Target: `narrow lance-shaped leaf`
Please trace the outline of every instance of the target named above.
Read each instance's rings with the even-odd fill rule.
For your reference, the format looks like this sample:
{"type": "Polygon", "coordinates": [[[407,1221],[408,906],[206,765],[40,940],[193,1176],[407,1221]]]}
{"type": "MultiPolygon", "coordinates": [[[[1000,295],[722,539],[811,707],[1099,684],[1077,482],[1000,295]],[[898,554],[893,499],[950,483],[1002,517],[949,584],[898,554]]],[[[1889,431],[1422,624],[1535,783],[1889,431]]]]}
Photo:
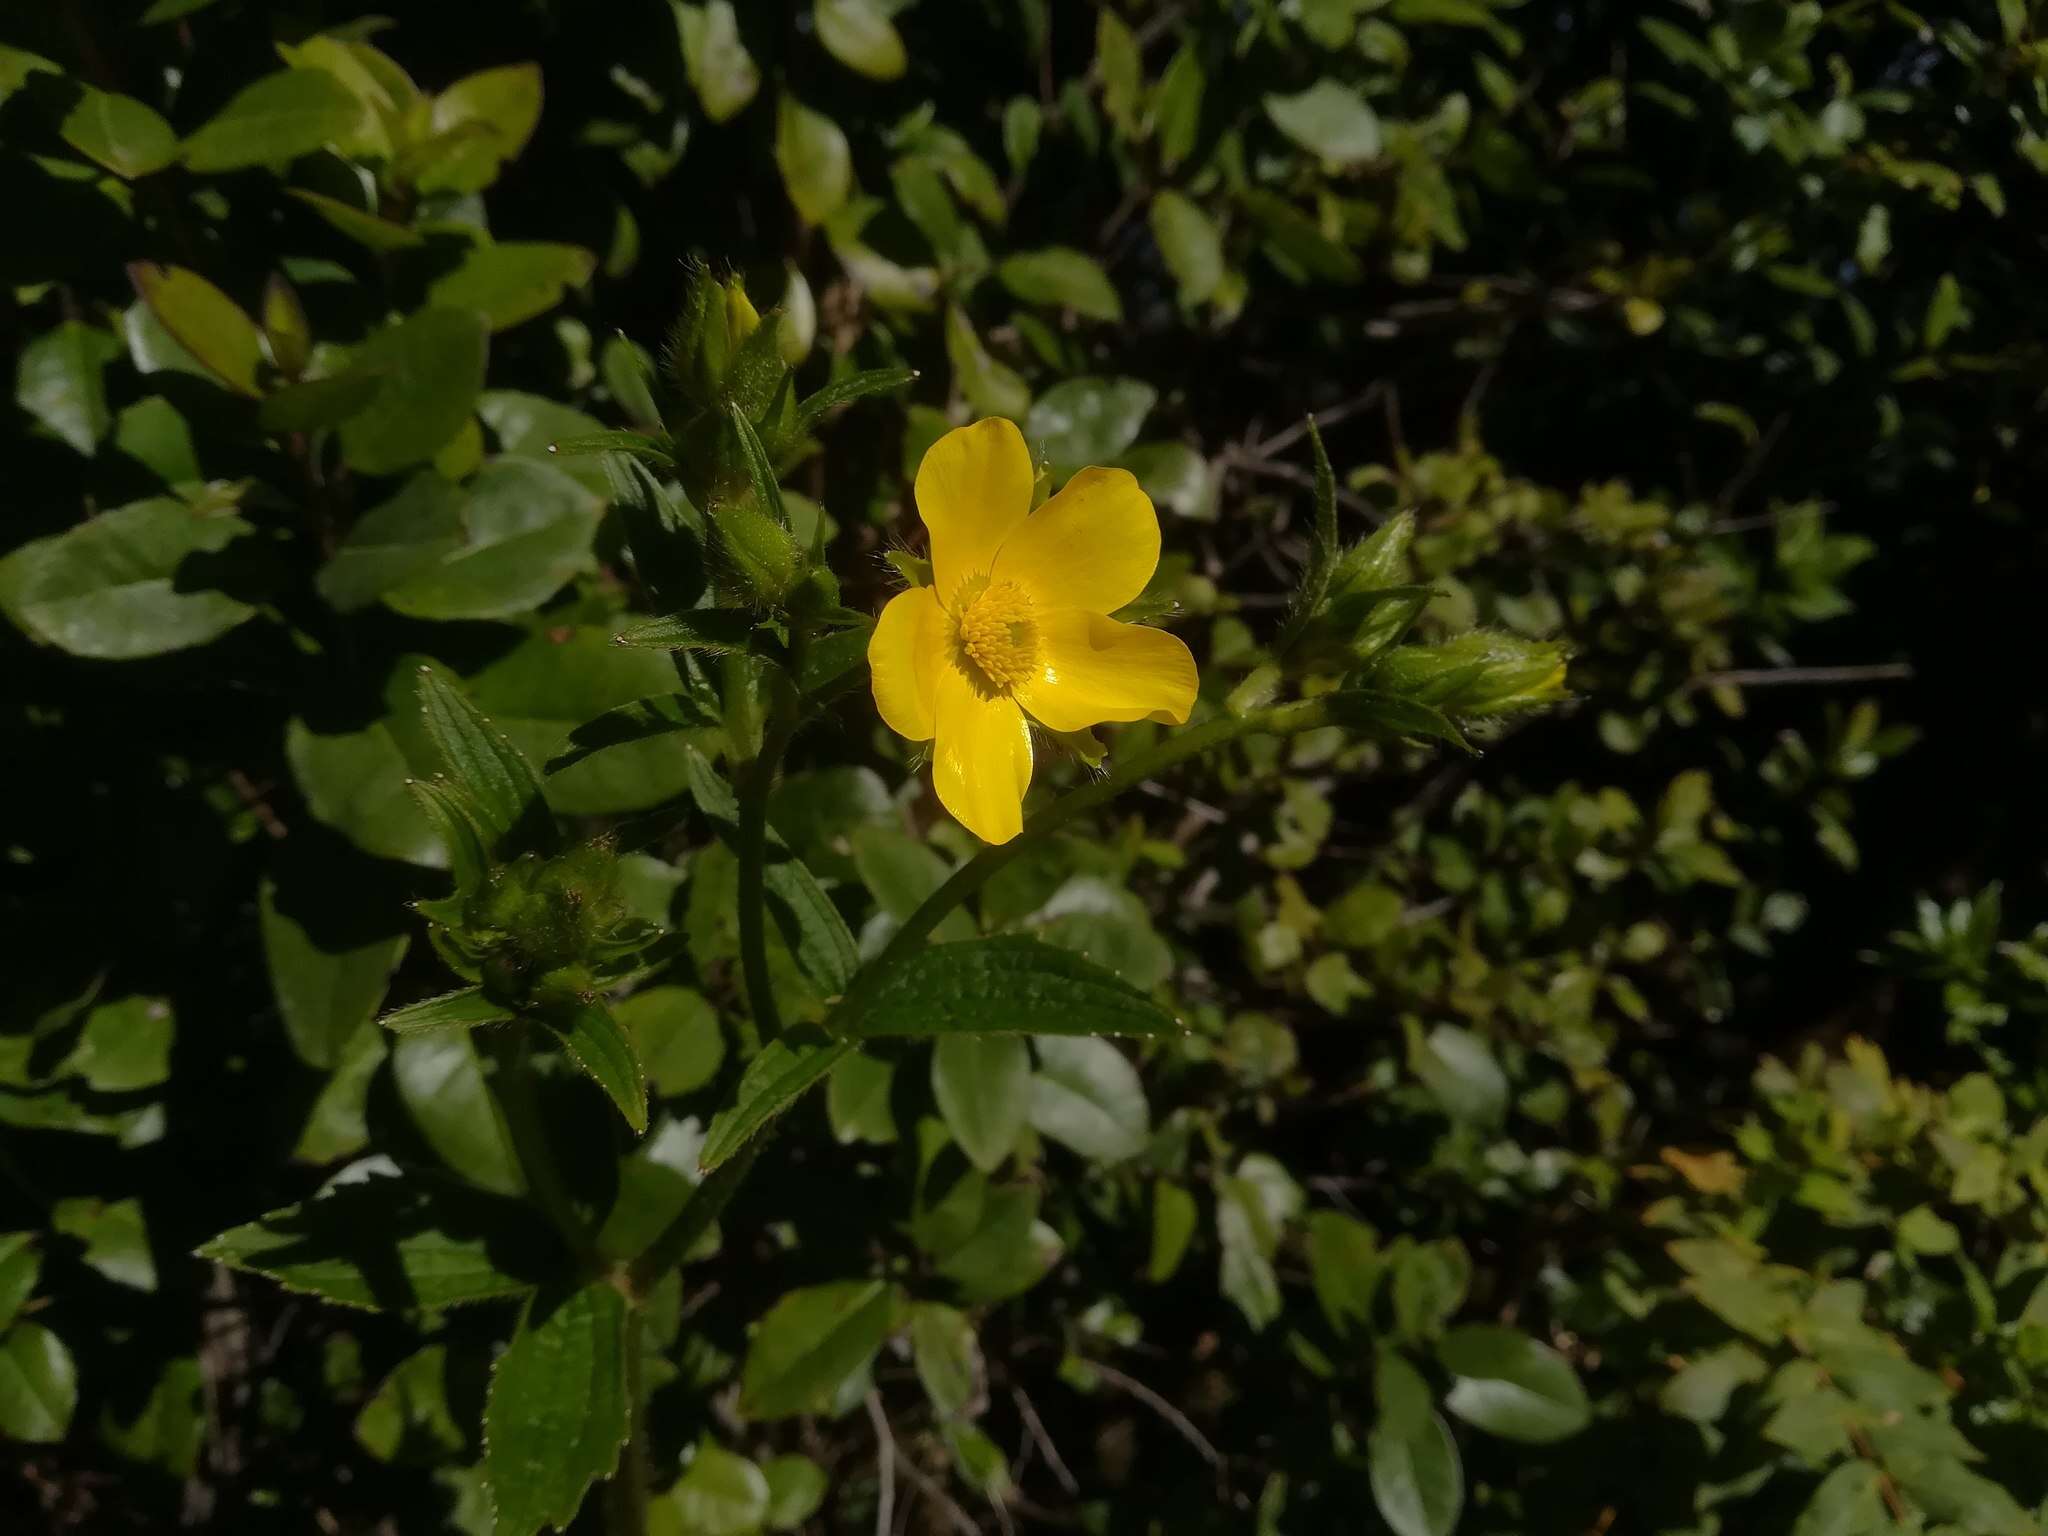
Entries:
{"type": "Polygon", "coordinates": [[[473,892],[488,874],[490,864],[489,841],[482,825],[482,816],[472,797],[448,780],[408,780],[406,787],[448,849],[450,868],[458,895],[473,892]]]}
{"type": "Polygon", "coordinates": [[[674,462],[672,453],[665,443],[641,433],[620,429],[556,439],[547,445],[548,454],[564,457],[574,457],[616,452],[625,452],[663,469],[671,468],[674,462]]]}
{"type": "Polygon", "coordinates": [[[1308,624],[1320,613],[1328,595],[1331,577],[1338,557],[1335,475],[1313,417],[1307,417],[1306,425],[1314,459],[1314,516],[1309,557],[1285,627],[1274,649],[1282,654],[1293,647],[1308,624]]]}
{"type": "Polygon", "coordinates": [[[571,731],[566,749],[547,761],[546,772],[557,773],[604,749],[688,730],[717,729],[721,722],[708,707],[689,694],[679,693],[642,698],[611,709],[571,731]]]}
{"type": "Polygon", "coordinates": [[[379,1021],[382,1027],[397,1033],[446,1028],[468,1028],[504,1022],[513,1016],[510,1010],[486,998],[480,987],[469,987],[421,1001],[384,1015],[379,1021]]]}
{"type": "Polygon", "coordinates": [[[779,481],[756,429],[738,403],[729,403],[728,412],[757,502],[784,528],[789,527],[789,516],[783,502],[779,481]]]}
{"type": "Polygon", "coordinates": [[[644,1132],[647,1126],[645,1075],[631,1039],[602,1001],[591,997],[563,1007],[546,1010],[544,1015],[565,1052],[602,1088],[635,1132],[644,1132]]]}
{"type": "Polygon", "coordinates": [[[803,400],[798,408],[798,428],[803,431],[828,411],[863,398],[902,389],[919,377],[917,371],[909,368],[883,368],[850,374],[823,387],[803,400]]]}
{"type": "Polygon", "coordinates": [[[524,756],[452,683],[431,668],[421,667],[418,689],[425,726],[455,782],[468,792],[485,818],[485,826],[496,843],[509,848],[545,848],[554,842],[553,827],[544,802],[539,777],[524,756]]]}
{"type": "Polygon", "coordinates": [[[713,654],[731,654],[747,650],[759,623],[751,612],[735,609],[698,609],[654,619],[615,634],[613,643],[630,647],[697,651],[713,654]]]}

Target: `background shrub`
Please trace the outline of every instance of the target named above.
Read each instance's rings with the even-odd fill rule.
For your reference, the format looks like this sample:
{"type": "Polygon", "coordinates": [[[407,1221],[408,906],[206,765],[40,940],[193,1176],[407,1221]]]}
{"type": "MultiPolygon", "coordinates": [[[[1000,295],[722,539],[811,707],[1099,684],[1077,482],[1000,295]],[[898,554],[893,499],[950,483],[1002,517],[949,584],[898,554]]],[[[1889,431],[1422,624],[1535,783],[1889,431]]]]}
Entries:
{"type": "MultiPolygon", "coordinates": [[[[699,263],[743,283],[807,396],[869,370],[916,369],[909,388],[827,414],[781,475],[795,533],[827,550],[847,607],[874,613],[921,542],[906,477],[948,425],[1008,414],[1053,467],[1129,466],[1167,524],[1152,608],[1196,649],[1210,713],[1268,662],[1312,535],[1307,412],[1319,413],[1347,540],[1381,528],[1375,584],[1428,587],[1404,688],[1467,688],[1441,672],[1473,632],[1566,647],[1570,704],[1472,727],[1479,753],[1325,732],[1249,740],[1031,851],[954,922],[1079,950],[1181,1014],[1183,1038],[872,1050],[792,1113],[737,1204],[646,1311],[655,1530],[871,1529],[883,1499],[914,1529],[1609,1532],[2031,1532],[2048,1491],[2048,1134],[2037,1029],[2047,1004],[2038,625],[2045,55],[2029,0],[1947,6],[1408,0],[391,6],[133,0],[0,18],[1,262],[14,369],[0,599],[7,805],[0,1038],[0,1508],[19,1529],[490,1530],[479,1424],[507,1307],[338,1311],[193,1250],[373,1157],[483,1198],[525,1188],[489,1052],[373,1022],[449,985],[411,903],[446,896],[448,852],[404,787],[439,768],[413,694],[420,668],[457,684],[548,777],[557,816],[620,849],[614,915],[650,924],[656,957],[617,1005],[655,1088],[641,1142],[580,1079],[544,1078],[546,1119],[615,1244],[688,1193],[704,1132],[761,1045],[738,974],[735,861],[691,808],[692,750],[719,755],[718,720],[598,748],[583,723],[678,687],[663,652],[611,643],[706,575],[650,568],[632,521],[659,505],[660,471],[550,445],[674,423],[678,387],[655,365],[699,263]],[[823,1382],[773,1368],[884,1284],[906,1303],[823,1382]]],[[[879,724],[854,667],[826,725],[798,735],[770,816],[870,953],[972,848],[879,724]]],[[[828,1000],[778,946],[775,995],[800,1020],[828,1000]]]]}

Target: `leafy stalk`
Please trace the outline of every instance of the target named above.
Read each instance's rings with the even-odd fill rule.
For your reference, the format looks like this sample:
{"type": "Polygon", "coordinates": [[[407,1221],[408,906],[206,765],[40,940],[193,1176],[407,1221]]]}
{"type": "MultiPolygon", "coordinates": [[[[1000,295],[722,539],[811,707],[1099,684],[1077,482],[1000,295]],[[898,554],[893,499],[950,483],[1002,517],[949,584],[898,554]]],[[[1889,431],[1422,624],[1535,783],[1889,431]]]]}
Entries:
{"type": "Polygon", "coordinates": [[[519,1021],[510,1028],[491,1032],[489,1037],[497,1055],[500,1069],[493,1081],[516,1152],[535,1203],[560,1232],[572,1252],[586,1262],[593,1252],[592,1236],[574,1204],[547,1137],[535,1089],[529,1025],[519,1021]]]}
{"type": "MultiPolygon", "coordinates": [[[[866,1005],[880,981],[918,947],[953,909],[978,890],[1005,865],[1039,841],[1106,803],[1124,790],[1185,761],[1252,734],[1293,735],[1331,723],[1333,709],[1321,699],[1269,707],[1243,716],[1224,716],[1178,734],[1125,761],[1107,776],[1071,791],[1036,814],[1015,840],[986,848],[959,869],[909,917],[880,954],[862,970],[827,1022],[827,1029],[866,1005]]],[[[781,1121],[767,1124],[739,1151],[713,1171],[631,1268],[633,1291],[643,1296],[690,1248],[727,1207],[781,1121]]],[[[757,944],[761,939],[762,914],[756,904],[752,921],[757,944]]],[[[749,919],[742,907],[743,954],[749,919]]]]}
{"type": "Polygon", "coordinates": [[[1285,656],[1293,649],[1308,624],[1324,606],[1338,558],[1335,475],[1314,419],[1312,415],[1305,420],[1314,460],[1314,520],[1311,530],[1310,551],[1299,588],[1285,624],[1273,647],[1275,656],[1285,656]]]}
{"type": "Polygon", "coordinates": [[[1121,761],[1109,774],[1064,795],[1029,819],[1020,834],[1007,843],[987,846],[958,869],[905,920],[878,956],[863,971],[833,1014],[849,1015],[865,1004],[881,977],[936,929],[939,923],[1004,867],[1040,841],[1111,800],[1121,792],[1180,763],[1250,734],[1291,735],[1332,723],[1331,707],[1319,699],[1275,706],[1241,715],[1225,715],[1167,738],[1148,751],[1121,761]]]}
{"type": "Polygon", "coordinates": [[[799,624],[791,631],[788,675],[775,675],[776,698],[758,750],[739,782],[738,863],[739,937],[743,975],[750,1009],[763,1044],[780,1034],[781,1025],[770,982],[766,948],[765,876],[767,804],[784,751],[798,724],[798,682],[809,633],[799,624]]]}

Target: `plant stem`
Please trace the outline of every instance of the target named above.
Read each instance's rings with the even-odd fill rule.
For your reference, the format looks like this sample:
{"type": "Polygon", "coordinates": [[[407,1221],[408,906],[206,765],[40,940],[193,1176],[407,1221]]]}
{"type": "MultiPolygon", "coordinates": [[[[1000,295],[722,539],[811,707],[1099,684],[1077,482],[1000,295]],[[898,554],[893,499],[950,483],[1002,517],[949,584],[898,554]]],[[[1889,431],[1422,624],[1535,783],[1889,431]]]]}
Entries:
{"type": "Polygon", "coordinates": [[[905,920],[875,960],[862,969],[836,1013],[864,1000],[877,980],[916,947],[957,907],[1009,863],[1043,839],[1104,804],[1124,790],[1186,760],[1250,734],[1292,735],[1330,723],[1330,710],[1322,700],[1308,700],[1215,719],[1167,738],[1149,750],[1122,762],[1105,776],[1066,794],[1030,818],[1019,835],[1006,843],[987,846],[957,870],[905,920]]]}
{"type": "Polygon", "coordinates": [[[630,1267],[631,1295],[643,1298],[668,1271],[676,1266],[722,1213],[746,1177],[778,1122],[772,1121],[760,1133],[701,1182],[678,1213],[630,1267]]]}
{"type": "Polygon", "coordinates": [[[640,1302],[629,1292],[623,1347],[626,1391],[628,1396],[629,1435],[622,1449],[619,1465],[608,1485],[607,1525],[610,1536],[646,1536],[651,1479],[646,1436],[646,1406],[642,1367],[642,1310],[640,1302]]]}
{"type": "Polygon", "coordinates": [[[491,1033],[500,1065],[494,1084],[512,1142],[534,1202],[557,1228],[579,1262],[587,1262],[592,1256],[591,1236],[573,1202],[547,1137],[537,1098],[529,1032],[538,1026],[520,1019],[491,1033]]]}
{"type": "MultiPolygon", "coordinates": [[[[863,1005],[879,980],[911,953],[950,912],[1005,865],[1034,843],[1091,811],[1124,790],[1183,761],[1250,734],[1292,735],[1330,723],[1330,710],[1324,701],[1314,700],[1222,717],[1175,735],[1131,759],[1101,779],[1069,792],[1034,816],[1017,838],[1006,844],[989,846],[960,868],[906,920],[879,956],[863,968],[833,1013],[840,1017],[863,1005]]],[[[644,1296],[682,1257],[727,1206],[782,1120],[771,1120],[746,1146],[704,1180],[672,1221],[631,1267],[632,1295],[644,1296]]]]}
{"type": "Polygon", "coordinates": [[[808,635],[800,626],[792,629],[787,673],[776,673],[773,680],[776,697],[757,753],[736,784],[739,799],[738,858],[739,945],[747,1000],[762,1044],[778,1036],[781,1026],[770,982],[765,937],[765,877],[767,804],[784,751],[797,726],[799,681],[808,635]]]}

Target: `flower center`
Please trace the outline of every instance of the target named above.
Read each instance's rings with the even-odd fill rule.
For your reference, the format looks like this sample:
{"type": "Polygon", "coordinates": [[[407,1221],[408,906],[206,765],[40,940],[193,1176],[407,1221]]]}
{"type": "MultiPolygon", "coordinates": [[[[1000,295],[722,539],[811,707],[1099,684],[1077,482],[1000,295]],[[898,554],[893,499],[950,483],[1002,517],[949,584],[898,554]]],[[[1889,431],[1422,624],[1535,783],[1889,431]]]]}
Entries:
{"type": "Polygon", "coordinates": [[[995,690],[1009,690],[1027,681],[1035,673],[1039,658],[1039,638],[1030,597],[1015,582],[983,582],[965,587],[956,606],[956,631],[962,653],[995,690]]]}

